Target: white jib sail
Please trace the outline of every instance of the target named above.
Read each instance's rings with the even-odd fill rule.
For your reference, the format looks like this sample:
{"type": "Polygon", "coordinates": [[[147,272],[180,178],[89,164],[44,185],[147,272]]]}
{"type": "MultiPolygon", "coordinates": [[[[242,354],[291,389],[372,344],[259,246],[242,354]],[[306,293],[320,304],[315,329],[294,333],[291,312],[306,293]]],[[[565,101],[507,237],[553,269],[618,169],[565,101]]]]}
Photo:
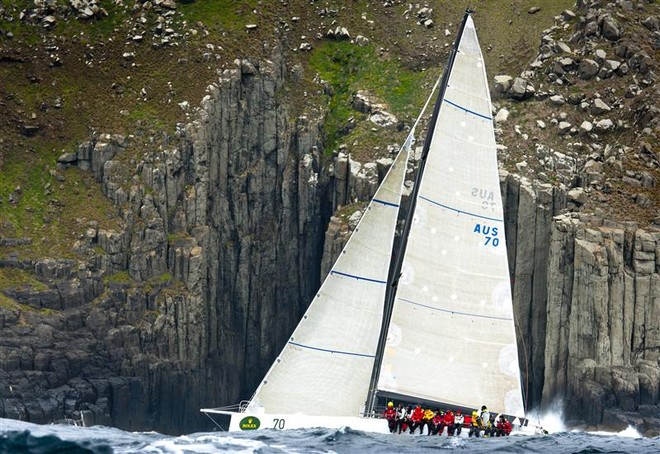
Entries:
{"type": "Polygon", "coordinates": [[[397,217],[412,137],[411,133],[353,233],[292,336],[256,391],[248,407],[249,411],[270,413],[303,413],[307,415],[342,416],[358,416],[363,409],[366,400],[376,352],[383,313],[384,300],[397,217]]]}
{"type": "Polygon", "coordinates": [[[472,19],[468,16],[436,124],[420,188],[396,297],[377,389],[419,399],[475,408],[485,404],[491,411],[524,417],[504,228],[491,105],[484,63],[472,19]]]}

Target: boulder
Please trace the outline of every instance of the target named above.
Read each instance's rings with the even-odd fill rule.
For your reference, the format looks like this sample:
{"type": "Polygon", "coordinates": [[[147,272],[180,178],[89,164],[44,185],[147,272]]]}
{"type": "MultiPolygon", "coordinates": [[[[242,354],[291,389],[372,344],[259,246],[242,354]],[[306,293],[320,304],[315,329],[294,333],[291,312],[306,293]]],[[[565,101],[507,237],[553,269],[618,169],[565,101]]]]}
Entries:
{"type": "Polygon", "coordinates": [[[580,126],[580,132],[586,134],[590,133],[593,129],[593,125],[591,122],[587,121],[583,121],[581,125],[580,126]]]}
{"type": "Polygon", "coordinates": [[[513,78],[508,75],[498,75],[494,77],[495,83],[495,90],[499,93],[507,93],[510,88],[512,84],[513,78]]]}
{"type": "Polygon", "coordinates": [[[516,77],[513,81],[512,85],[509,91],[509,96],[516,100],[523,100],[528,98],[532,96],[534,92],[534,87],[529,83],[527,79],[520,77],[516,77]]]}
{"type": "Polygon", "coordinates": [[[591,113],[595,115],[601,115],[601,114],[609,112],[611,109],[606,103],[599,98],[595,98],[593,103],[591,107],[591,113]]]}
{"type": "Polygon", "coordinates": [[[597,62],[593,60],[589,59],[585,59],[580,62],[578,69],[578,77],[582,79],[587,80],[593,78],[597,74],[599,70],[599,66],[597,62]]]}
{"type": "Polygon", "coordinates": [[[610,15],[605,15],[601,20],[599,24],[602,37],[608,40],[613,41],[618,41],[621,37],[620,25],[615,18],[610,15]]]}

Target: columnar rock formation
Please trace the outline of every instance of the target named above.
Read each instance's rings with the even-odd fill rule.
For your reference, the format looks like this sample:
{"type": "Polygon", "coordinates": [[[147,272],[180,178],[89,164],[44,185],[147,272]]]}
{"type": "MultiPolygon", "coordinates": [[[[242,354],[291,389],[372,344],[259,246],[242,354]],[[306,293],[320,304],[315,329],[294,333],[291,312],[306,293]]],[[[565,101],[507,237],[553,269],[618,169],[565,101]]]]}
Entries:
{"type": "Polygon", "coordinates": [[[657,435],[660,419],[657,408],[660,392],[660,277],[660,232],[650,232],[630,226],[620,225],[596,219],[582,219],[577,215],[557,216],[552,225],[548,270],[547,331],[545,350],[545,376],[542,399],[548,404],[555,399],[564,399],[569,415],[580,416],[590,422],[601,422],[609,426],[623,428],[630,423],[657,435]]]}
{"type": "Polygon", "coordinates": [[[197,121],[179,132],[181,146],[165,145],[141,158],[131,180],[131,168],[124,156],[131,144],[120,137],[104,135],[59,158],[60,166],[76,166],[93,172],[105,193],[121,210],[124,226],[113,231],[91,226],[74,248],[90,257],[89,263],[77,266],[73,261],[40,260],[5,260],[0,265],[33,275],[34,286],[5,289],[5,295],[22,305],[0,304],[2,382],[0,416],[43,422],[83,416],[87,423],[113,424],[124,428],[181,431],[200,429],[203,421],[198,408],[231,403],[250,394],[298,320],[317,287],[323,246],[325,183],[319,176],[318,121],[300,118],[294,126],[274,95],[283,83],[283,67],[276,63],[253,64],[242,60],[209,88],[197,121]]]}

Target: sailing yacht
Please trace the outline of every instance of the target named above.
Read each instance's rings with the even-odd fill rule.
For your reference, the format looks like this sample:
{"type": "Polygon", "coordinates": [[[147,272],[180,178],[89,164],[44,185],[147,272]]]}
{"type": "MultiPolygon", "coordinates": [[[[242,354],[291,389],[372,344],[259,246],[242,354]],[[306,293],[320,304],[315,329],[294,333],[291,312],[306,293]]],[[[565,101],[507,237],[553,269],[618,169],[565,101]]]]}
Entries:
{"type": "Polygon", "coordinates": [[[228,430],[287,429],[316,427],[345,428],[375,432],[388,432],[387,424],[375,413],[379,400],[394,400],[436,408],[480,408],[485,404],[493,412],[524,419],[524,413],[508,265],[491,103],[484,63],[472,17],[467,10],[445,70],[424,144],[403,234],[395,249],[394,237],[406,168],[413,140],[414,127],[355,230],[293,334],[261,382],[250,401],[234,407],[201,409],[215,422],[220,414],[231,418],[228,430]]]}

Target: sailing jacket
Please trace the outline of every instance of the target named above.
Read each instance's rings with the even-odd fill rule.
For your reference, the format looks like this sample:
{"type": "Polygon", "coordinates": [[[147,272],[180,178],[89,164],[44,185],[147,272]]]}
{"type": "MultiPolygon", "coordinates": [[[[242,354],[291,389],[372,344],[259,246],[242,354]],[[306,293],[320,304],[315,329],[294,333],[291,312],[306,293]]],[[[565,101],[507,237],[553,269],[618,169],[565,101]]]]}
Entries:
{"type": "Polygon", "coordinates": [[[460,425],[461,427],[464,423],[464,418],[462,414],[460,415],[455,415],[454,422],[455,425],[460,425]]]}
{"type": "Polygon", "coordinates": [[[490,414],[487,410],[481,412],[480,418],[485,428],[486,427],[490,427],[490,414]]]}
{"type": "Polygon", "coordinates": [[[392,407],[388,407],[384,412],[384,417],[388,420],[392,420],[395,418],[396,414],[396,410],[392,407]]]}
{"type": "Polygon", "coordinates": [[[505,419],[503,420],[499,420],[496,427],[500,430],[506,435],[509,435],[512,429],[512,427],[509,421],[505,419]]]}
{"type": "Polygon", "coordinates": [[[452,411],[450,410],[451,411],[447,411],[444,416],[444,421],[445,425],[450,426],[454,424],[454,415],[452,411]]]}
{"type": "Polygon", "coordinates": [[[425,421],[429,421],[433,419],[435,415],[435,413],[430,409],[426,409],[428,410],[425,410],[423,418],[425,421]]]}
{"type": "Polygon", "coordinates": [[[418,405],[413,411],[411,417],[411,421],[416,422],[421,422],[422,419],[424,414],[422,409],[418,405]]]}

